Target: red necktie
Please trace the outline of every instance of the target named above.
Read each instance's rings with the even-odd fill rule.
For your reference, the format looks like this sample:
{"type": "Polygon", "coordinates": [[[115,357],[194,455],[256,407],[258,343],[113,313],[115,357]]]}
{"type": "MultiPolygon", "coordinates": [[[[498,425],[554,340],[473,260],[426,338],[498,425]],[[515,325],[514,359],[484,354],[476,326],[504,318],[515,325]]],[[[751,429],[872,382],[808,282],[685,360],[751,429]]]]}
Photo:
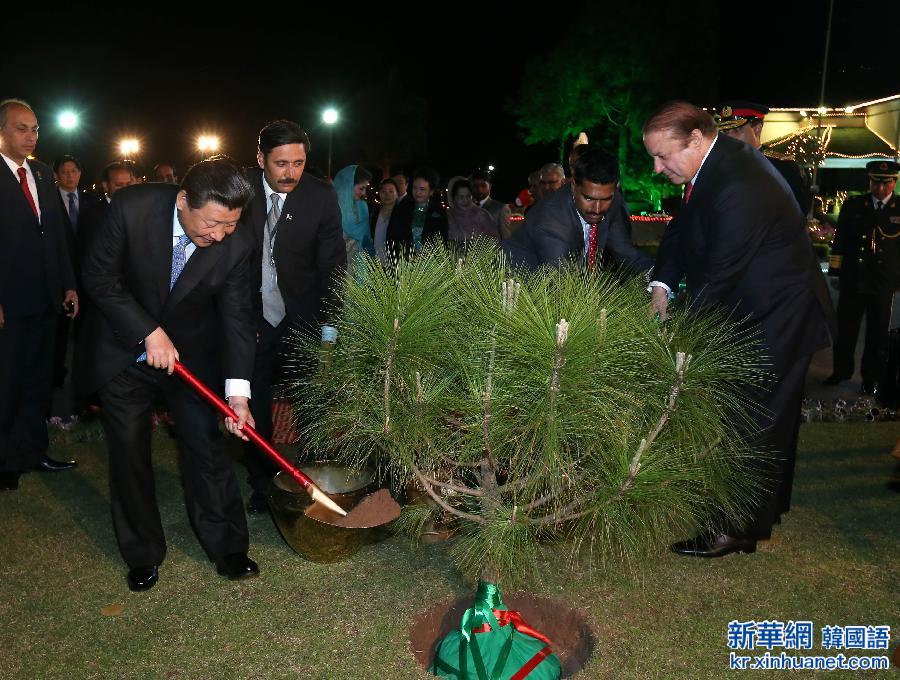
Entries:
{"type": "Polygon", "coordinates": [[[692,182],[685,183],[683,198],[684,205],[688,203],[692,190],[692,182]]]}
{"type": "Polygon", "coordinates": [[[596,263],[597,247],[597,224],[591,224],[590,227],[588,243],[587,260],[588,268],[593,269],[596,263]]]}
{"type": "Polygon", "coordinates": [[[20,179],[20,183],[25,196],[29,203],[36,218],[39,218],[37,207],[27,181],[27,173],[24,167],[20,167],[16,170],[20,179]]]}

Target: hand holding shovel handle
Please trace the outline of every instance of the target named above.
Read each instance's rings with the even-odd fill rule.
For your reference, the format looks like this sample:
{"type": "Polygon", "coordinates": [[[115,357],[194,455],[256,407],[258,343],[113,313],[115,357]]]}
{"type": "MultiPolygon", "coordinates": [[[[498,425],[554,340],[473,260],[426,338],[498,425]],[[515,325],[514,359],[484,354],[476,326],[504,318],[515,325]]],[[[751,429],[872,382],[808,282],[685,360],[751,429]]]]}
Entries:
{"type": "MultiPolygon", "coordinates": [[[[313,483],[311,479],[287,460],[264,438],[250,425],[246,425],[240,430],[244,435],[283,469],[316,501],[327,507],[334,512],[344,516],[348,514],[313,483]]],[[[224,417],[230,417],[236,422],[239,420],[227,403],[189,371],[180,361],[176,361],[173,372],[186,383],[212,406],[224,417]]]]}

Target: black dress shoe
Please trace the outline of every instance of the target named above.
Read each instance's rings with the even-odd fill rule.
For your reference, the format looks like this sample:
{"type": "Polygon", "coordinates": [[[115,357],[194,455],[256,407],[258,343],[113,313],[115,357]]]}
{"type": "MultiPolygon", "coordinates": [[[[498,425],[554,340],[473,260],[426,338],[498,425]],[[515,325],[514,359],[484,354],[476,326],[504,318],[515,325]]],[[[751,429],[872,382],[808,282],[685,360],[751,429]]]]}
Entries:
{"type": "Polygon", "coordinates": [[[216,566],[218,574],[232,580],[236,580],[259,576],[259,570],[258,566],[254,561],[250,559],[246,553],[232,553],[216,560],[216,566]]]}
{"type": "Polygon", "coordinates": [[[144,567],[136,567],[129,570],[127,577],[127,581],[129,589],[134,592],[141,592],[151,589],[158,581],[158,565],[152,565],[144,567]]]}
{"type": "Polygon", "coordinates": [[[877,382],[871,381],[863,381],[862,388],[862,393],[869,395],[876,395],[878,390],[878,386],[877,382]]]}
{"type": "Polygon", "coordinates": [[[55,472],[67,470],[77,467],[77,462],[73,460],[63,461],[54,460],[48,456],[44,455],[40,462],[35,465],[34,469],[38,471],[49,472],[55,472]]]}
{"type": "Polygon", "coordinates": [[[706,537],[701,536],[685,541],[673,544],[671,550],[680,555],[697,557],[712,558],[721,557],[734,552],[752,553],[756,551],[756,539],[748,539],[734,538],[724,534],[719,534],[706,537]]]}
{"type": "Polygon", "coordinates": [[[18,485],[20,473],[16,472],[0,472],[0,491],[10,491],[18,489],[18,485]]]}
{"type": "Polygon", "coordinates": [[[838,374],[833,374],[827,378],[823,382],[823,384],[829,386],[836,386],[841,382],[848,379],[837,375],[838,374]]]}
{"type": "Polygon", "coordinates": [[[269,508],[266,495],[257,491],[253,491],[247,503],[247,512],[254,515],[267,513],[269,508]]]}

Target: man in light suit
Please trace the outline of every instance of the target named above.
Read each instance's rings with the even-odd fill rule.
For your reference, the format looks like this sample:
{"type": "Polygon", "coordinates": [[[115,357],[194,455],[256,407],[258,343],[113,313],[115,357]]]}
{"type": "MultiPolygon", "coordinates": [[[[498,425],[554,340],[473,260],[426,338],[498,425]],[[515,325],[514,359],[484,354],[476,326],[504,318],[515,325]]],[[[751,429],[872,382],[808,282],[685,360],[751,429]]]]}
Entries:
{"type": "MultiPolygon", "coordinates": [[[[273,435],[272,406],[276,385],[282,376],[283,342],[292,335],[289,331],[316,333],[337,304],[335,289],[347,262],[337,195],[330,184],[304,172],[310,144],[308,135],[292,121],[278,120],[268,124],[259,132],[257,160],[259,167],[249,171],[248,178],[255,191],[254,199],[242,218],[240,226],[253,236],[255,248],[251,263],[251,283],[254,296],[254,316],[258,341],[251,389],[254,395],[251,408],[259,433],[269,440],[273,435]]],[[[247,445],[244,460],[247,466],[252,493],[248,503],[248,512],[259,513],[267,508],[266,496],[277,467],[254,447],[247,445]]],[[[334,339],[332,327],[322,329],[322,340],[334,339]]]]}
{"type": "Polygon", "coordinates": [[[250,283],[250,258],[253,251],[252,234],[236,226],[243,210],[252,198],[252,189],[238,166],[228,158],[218,157],[197,163],[185,176],[181,187],[155,183],[127,187],[116,194],[100,232],[91,239],[83,266],[83,284],[93,303],[79,339],[81,361],[75,368],[84,374],[76,381],[87,392],[99,391],[109,451],[112,516],[120,551],[129,569],[126,583],[133,592],[153,588],[167,549],[155,495],[151,457],[151,410],[160,395],[175,418],[183,483],[189,518],[203,547],[221,575],[233,580],[258,575],[258,567],[247,555],[249,537],[238,484],[219,429],[216,411],[171,373],[178,358],[207,385],[219,386],[225,377],[224,394],[239,420],[226,419],[227,430],[238,437],[244,424],[254,425],[248,406],[255,340],[250,283]]]}
{"type": "Polygon", "coordinates": [[[567,260],[578,262],[590,268],[601,266],[604,252],[609,254],[614,263],[630,273],[641,274],[648,272],[653,265],[652,259],[634,246],[631,239],[631,221],[622,195],[618,188],[618,163],[614,156],[598,148],[593,148],[583,153],[574,166],[574,181],[545,196],[527,212],[523,227],[502,245],[509,257],[511,264],[533,270],[544,264],[557,265],[567,260]]]}
{"type": "Polygon", "coordinates": [[[828,297],[818,297],[814,287],[822,278],[806,231],[804,218],[788,184],[757,149],[717,132],[715,121],[707,113],[687,102],[669,102],[652,115],[644,127],[644,145],[654,161],[654,171],[664,173],[673,184],[686,184],[685,204],[664,232],[651,282],[653,308],[664,320],[668,312],[668,294],[686,277],[688,297],[695,309],[720,309],[762,332],[765,353],[772,359],[776,382],[749,396],[765,408],[754,414],[757,430],[751,434],[755,443],[776,452],[776,469],[766,469],[765,487],[747,526],[723,526],[720,533],[700,536],[671,546],[678,555],[718,557],[734,552],[755,552],[757,540],[769,538],[773,523],[789,508],[804,382],[813,352],[829,345],[828,319],[834,311],[823,307],[828,297]]]}
{"type": "Polygon", "coordinates": [[[73,468],[75,461],[56,461],[46,456],[49,443],[46,422],[52,387],[52,361],[58,310],[67,309],[71,318],[78,314],[78,296],[63,223],[62,208],[50,167],[28,158],[34,152],[38,137],[38,121],[29,104],[19,100],[0,101],[0,153],[4,162],[0,165],[0,490],[17,490],[21,473],[31,470],[55,471],[73,468]]]}
{"type": "Polygon", "coordinates": [[[472,173],[470,177],[474,202],[490,214],[497,226],[501,239],[509,239],[512,235],[510,218],[511,212],[508,205],[490,196],[492,186],[490,173],[479,169],[472,173]]]}

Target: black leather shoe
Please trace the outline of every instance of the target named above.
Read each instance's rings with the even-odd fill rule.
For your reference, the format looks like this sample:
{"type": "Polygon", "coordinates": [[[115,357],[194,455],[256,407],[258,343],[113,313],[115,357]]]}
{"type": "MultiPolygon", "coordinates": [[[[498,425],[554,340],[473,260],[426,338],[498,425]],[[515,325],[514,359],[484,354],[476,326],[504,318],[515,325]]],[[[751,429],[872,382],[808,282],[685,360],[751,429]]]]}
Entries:
{"type": "Polygon", "coordinates": [[[835,386],[845,380],[850,378],[846,378],[836,375],[838,374],[833,374],[827,378],[822,383],[827,386],[835,386]]]}
{"type": "Polygon", "coordinates": [[[873,381],[863,381],[862,388],[862,393],[869,395],[876,395],[878,390],[878,384],[873,381]]]}
{"type": "Polygon", "coordinates": [[[129,589],[134,592],[141,592],[151,589],[158,581],[158,565],[152,565],[145,567],[138,567],[130,569],[127,576],[127,581],[129,589]]]}
{"type": "Polygon", "coordinates": [[[254,561],[250,559],[246,553],[232,553],[216,560],[216,566],[218,574],[232,580],[236,580],[259,576],[259,570],[258,566],[254,561]]]}
{"type": "Polygon", "coordinates": [[[267,513],[269,509],[266,495],[257,491],[253,491],[247,503],[247,512],[254,515],[267,513]]]}
{"type": "Polygon", "coordinates": [[[63,461],[55,460],[45,455],[40,462],[35,465],[34,469],[38,471],[49,472],[55,472],[67,470],[77,467],[77,462],[73,460],[63,461]]]}
{"type": "Polygon", "coordinates": [[[18,485],[20,473],[16,472],[0,472],[0,491],[10,491],[18,489],[18,485]]]}
{"type": "Polygon", "coordinates": [[[697,557],[712,558],[721,557],[734,552],[752,553],[756,551],[756,540],[748,539],[734,538],[724,534],[718,534],[707,537],[699,537],[673,544],[671,550],[680,555],[697,557]]]}

